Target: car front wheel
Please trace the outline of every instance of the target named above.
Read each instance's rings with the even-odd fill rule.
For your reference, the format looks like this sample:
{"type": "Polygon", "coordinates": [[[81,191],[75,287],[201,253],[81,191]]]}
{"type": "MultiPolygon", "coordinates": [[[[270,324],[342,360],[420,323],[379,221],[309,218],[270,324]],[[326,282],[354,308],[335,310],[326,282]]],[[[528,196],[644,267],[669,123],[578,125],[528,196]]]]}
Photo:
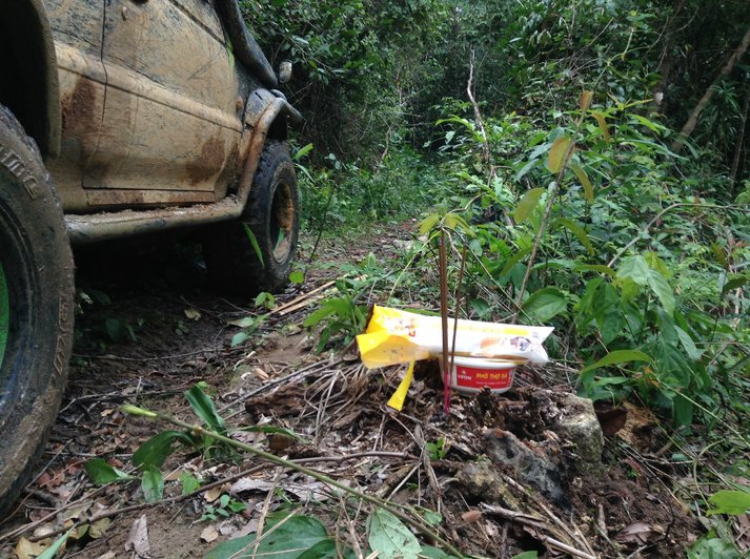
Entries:
{"type": "Polygon", "coordinates": [[[257,169],[247,205],[239,222],[220,224],[209,229],[204,236],[203,249],[209,275],[213,283],[223,291],[243,296],[248,296],[264,291],[274,291],[287,283],[297,244],[299,229],[299,202],[295,170],[286,146],[278,142],[271,141],[266,144],[257,169]]]}
{"type": "Polygon", "coordinates": [[[74,289],[73,262],[60,203],[37,149],[9,110],[0,105],[0,431],[2,438],[0,449],[0,512],[7,510],[31,475],[36,458],[42,453],[48,432],[56,416],[64,389],[73,338],[73,303],[74,289]]]}

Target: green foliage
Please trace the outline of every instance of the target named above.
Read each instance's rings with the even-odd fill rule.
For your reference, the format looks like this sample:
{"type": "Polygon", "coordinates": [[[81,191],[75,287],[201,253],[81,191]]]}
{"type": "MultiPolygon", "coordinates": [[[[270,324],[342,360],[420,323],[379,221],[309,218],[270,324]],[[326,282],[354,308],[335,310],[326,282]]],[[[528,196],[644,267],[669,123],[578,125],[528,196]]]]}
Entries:
{"type": "Polygon", "coordinates": [[[205,555],[203,559],[226,559],[233,557],[248,555],[265,556],[269,555],[285,559],[296,559],[302,557],[336,557],[336,544],[334,539],[329,535],[325,526],[315,518],[299,515],[292,515],[285,511],[268,514],[264,536],[256,541],[256,533],[242,537],[229,540],[214,547],[205,555]]]}
{"type": "Polygon", "coordinates": [[[715,508],[709,510],[706,514],[717,514],[744,515],[750,508],[750,493],[744,491],[732,490],[723,490],[716,493],[708,499],[713,504],[715,508]]]}
{"type": "Polygon", "coordinates": [[[425,446],[429,454],[430,460],[441,460],[445,458],[447,454],[448,448],[445,439],[441,438],[433,442],[426,442],[425,446]]]}
{"type": "Polygon", "coordinates": [[[100,458],[95,458],[88,461],[84,464],[84,468],[87,474],[96,485],[103,485],[117,481],[128,481],[137,479],[113,467],[104,460],[100,458]]]}
{"type": "Polygon", "coordinates": [[[246,509],[246,505],[242,502],[233,498],[226,494],[222,494],[214,504],[206,505],[204,514],[201,517],[200,521],[204,521],[208,520],[215,521],[221,518],[229,518],[233,513],[236,514],[242,513],[246,509]]]}
{"type": "MultiPolygon", "coordinates": [[[[133,464],[140,472],[139,476],[127,474],[115,468],[100,458],[94,458],[83,464],[87,475],[98,485],[121,481],[130,481],[140,479],[142,492],[147,502],[159,500],[164,496],[165,482],[161,472],[161,468],[169,456],[173,454],[177,442],[188,448],[202,451],[208,457],[219,455],[230,455],[231,451],[222,445],[217,445],[213,437],[205,436],[200,437],[190,432],[169,430],[154,435],[142,444],[133,455],[133,464]]],[[[224,420],[218,412],[212,400],[204,391],[205,383],[198,383],[185,392],[185,397],[196,416],[212,431],[225,436],[228,431],[224,420]]],[[[191,474],[183,473],[180,479],[184,494],[190,493],[199,488],[200,482],[191,474]]],[[[122,405],[122,411],[128,414],[151,418],[159,417],[155,413],[130,404],[122,405]]]]}
{"type": "Polygon", "coordinates": [[[371,548],[379,552],[378,556],[387,559],[396,559],[404,557],[417,557],[421,551],[421,546],[414,534],[396,517],[387,511],[377,508],[369,517],[368,526],[368,542],[371,548]]]}
{"type": "Polygon", "coordinates": [[[36,559],[54,559],[57,555],[73,532],[74,532],[74,528],[72,528],[61,536],[51,545],[40,554],[36,559]]]}
{"type": "MultiPolygon", "coordinates": [[[[689,425],[696,416],[709,423],[717,421],[718,400],[728,393],[720,382],[742,361],[750,338],[746,301],[737,297],[747,278],[735,265],[748,260],[748,247],[734,240],[717,241],[717,234],[747,230],[748,214],[740,209],[717,207],[720,201],[695,196],[691,182],[682,180],[675,170],[686,163],[665,147],[666,126],[637,112],[641,105],[587,92],[576,109],[564,112],[557,109],[547,116],[510,114],[500,119],[484,117],[493,168],[480,163],[485,144],[472,119],[460,114],[443,118],[455,126],[446,137],[443,166],[454,193],[448,199],[453,205],[473,210],[472,235],[455,242],[468,243],[474,258],[469,260],[467,292],[478,318],[503,320],[489,311],[522,287],[525,270],[530,266],[529,282],[520,298],[526,320],[554,325],[571,335],[558,346],[551,340],[551,349],[567,347],[566,358],[582,360],[581,391],[595,399],[621,399],[636,390],[651,406],[668,410],[677,425],[689,425]],[[528,261],[538,238],[539,246],[533,262],[528,261]]],[[[467,105],[451,102],[444,109],[468,112],[467,105]]],[[[423,223],[422,234],[438,222],[431,214],[423,223]]]]}
{"type": "Polygon", "coordinates": [[[364,282],[357,280],[341,279],[336,281],[336,288],[340,295],[336,297],[328,297],[321,303],[320,307],[306,318],[303,324],[304,328],[315,328],[322,325],[317,350],[320,354],[334,335],[342,335],[343,346],[352,341],[355,336],[363,331],[366,325],[367,307],[356,303],[361,298],[363,293],[364,282]]]}

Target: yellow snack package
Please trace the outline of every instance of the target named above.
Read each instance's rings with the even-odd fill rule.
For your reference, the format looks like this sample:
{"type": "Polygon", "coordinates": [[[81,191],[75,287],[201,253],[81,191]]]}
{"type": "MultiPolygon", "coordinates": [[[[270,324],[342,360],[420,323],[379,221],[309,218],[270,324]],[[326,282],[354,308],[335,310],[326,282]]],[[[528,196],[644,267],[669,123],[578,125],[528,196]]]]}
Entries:
{"type": "MultiPolygon", "coordinates": [[[[363,363],[370,369],[441,356],[442,352],[442,325],[440,317],[423,315],[376,305],[365,333],[356,337],[363,363]]],[[[514,364],[524,364],[528,362],[544,365],[549,360],[542,344],[555,328],[549,327],[533,327],[518,325],[509,325],[467,320],[458,320],[455,347],[455,356],[472,356],[504,360],[514,364]]],[[[452,343],[454,318],[448,318],[448,340],[452,343]]]]}

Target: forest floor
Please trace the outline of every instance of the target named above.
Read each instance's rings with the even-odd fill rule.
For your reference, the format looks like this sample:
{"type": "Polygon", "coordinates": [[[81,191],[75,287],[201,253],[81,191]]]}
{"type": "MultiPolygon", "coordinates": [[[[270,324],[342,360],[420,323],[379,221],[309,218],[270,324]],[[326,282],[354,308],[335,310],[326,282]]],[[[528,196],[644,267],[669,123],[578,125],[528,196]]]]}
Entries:
{"type": "MultiPolygon", "coordinates": [[[[0,524],[0,557],[34,557],[42,543],[72,526],[89,526],[69,539],[63,556],[89,558],[136,557],[172,558],[201,557],[221,541],[257,530],[271,511],[291,508],[321,521],[358,556],[367,556],[366,506],[360,509],[311,478],[246,455],[222,460],[178,450],[164,465],[166,487],[163,500],[145,504],[138,481],[95,486],[82,468],[87,460],[100,456],[122,471],[133,471],[132,454],[145,440],[169,427],[144,418],[124,415],[118,406],[131,403],[197,423],[182,393],[201,381],[230,426],[265,424],[301,433],[303,442],[278,434],[241,432],[241,440],[295,460],[365,492],[441,513],[440,533],[467,554],[507,558],[527,550],[544,557],[568,555],[581,557],[677,557],[704,532],[675,488],[690,482],[690,469],[669,459],[668,439],[648,412],[635,406],[599,411],[606,435],[602,466],[583,473],[575,468],[569,447],[546,429],[538,408],[542,392],[548,402],[570,390],[566,370],[553,366],[544,371],[519,369],[514,389],[503,395],[453,396],[450,417],[443,416],[440,374],[428,367],[419,370],[401,414],[387,413],[385,404],[404,372],[404,366],[369,372],[361,364],[355,351],[315,354],[316,338],[301,327],[305,317],[316,308],[314,294],[324,295],[345,262],[357,263],[373,251],[385,262],[411,234],[409,223],[360,237],[325,241],[319,250],[319,265],[308,270],[304,283],[278,295],[275,308],[300,300],[286,312],[273,312],[246,344],[232,348],[229,341],[239,330],[232,322],[260,311],[244,301],[230,301],[205,288],[202,271],[188,250],[166,246],[143,251],[120,245],[77,254],[79,291],[85,295],[77,321],[77,336],[65,400],[40,465],[12,515],[0,524]],[[549,474],[561,491],[554,499],[528,485],[521,471],[491,460],[490,446],[509,432],[537,455],[545,454],[558,473],[549,474]],[[178,478],[187,471],[202,481],[204,489],[184,498],[178,478]]],[[[303,243],[301,258],[306,260],[309,244],[303,243]]]]}

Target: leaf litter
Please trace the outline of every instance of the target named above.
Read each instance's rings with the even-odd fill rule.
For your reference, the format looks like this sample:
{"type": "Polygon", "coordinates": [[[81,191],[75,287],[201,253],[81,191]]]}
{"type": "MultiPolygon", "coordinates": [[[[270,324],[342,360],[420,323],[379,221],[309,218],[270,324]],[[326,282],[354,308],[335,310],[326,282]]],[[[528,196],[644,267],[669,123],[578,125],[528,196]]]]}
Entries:
{"type": "MultiPolygon", "coordinates": [[[[175,274],[163,271],[189,266],[182,255],[170,255],[166,264],[149,263],[148,273],[180,278],[176,285],[125,276],[83,277],[111,295],[112,305],[86,310],[78,324],[83,336],[76,347],[68,393],[35,482],[29,484],[15,516],[1,526],[0,555],[28,546],[47,545],[72,526],[88,526],[86,533],[67,542],[66,553],[82,557],[116,557],[126,552],[139,557],[225,557],[247,547],[258,556],[316,550],[320,557],[356,549],[364,555],[375,548],[381,557],[443,556],[392,514],[343,498],[339,492],[299,474],[238,455],[200,457],[180,447],[165,461],[163,502],[146,504],[138,481],[96,486],[84,472],[83,455],[100,457],[119,476],[137,475],[131,456],[147,440],[166,428],[142,418],[122,415],[117,406],[131,402],[188,418],[190,410],[181,394],[204,381],[216,407],[203,409],[203,419],[218,428],[268,426],[285,430],[299,437],[269,432],[236,432],[236,436],[312,467],[359,490],[415,507],[465,553],[493,557],[535,550],[541,554],[616,557],[638,552],[645,557],[677,556],[703,532],[671,489],[671,479],[687,475],[683,468],[654,454],[661,445],[653,422],[625,423],[640,412],[618,410],[606,417],[608,432],[602,473],[595,477],[561,465],[559,473],[565,501],[551,502],[506,466],[489,458],[489,441],[507,431],[534,454],[571,457],[570,441],[557,440],[533,395],[540,387],[561,390],[555,371],[519,370],[517,389],[501,397],[485,394],[472,398],[455,396],[450,417],[440,415],[440,377],[427,363],[419,366],[402,415],[386,413],[384,405],[405,371],[400,366],[369,373],[360,363],[332,355],[313,356],[314,340],[298,328],[287,336],[280,334],[286,325],[300,324],[311,308],[303,306],[262,325],[249,346],[231,348],[232,322],[240,321],[249,311],[206,292],[191,273],[175,274]],[[103,341],[107,317],[134,324],[139,343],[103,341]],[[182,493],[186,471],[206,489],[182,493]],[[200,520],[212,506],[217,520],[200,520]],[[484,463],[489,467],[474,472],[467,466],[484,463]],[[229,510],[229,503],[243,503],[243,509],[229,510]]],[[[277,298],[280,305],[305,299],[305,294],[330,283],[331,272],[308,271],[305,286],[294,286],[277,298]]],[[[334,245],[327,248],[338,258],[363,259],[372,247],[348,247],[349,255],[334,245]]]]}

